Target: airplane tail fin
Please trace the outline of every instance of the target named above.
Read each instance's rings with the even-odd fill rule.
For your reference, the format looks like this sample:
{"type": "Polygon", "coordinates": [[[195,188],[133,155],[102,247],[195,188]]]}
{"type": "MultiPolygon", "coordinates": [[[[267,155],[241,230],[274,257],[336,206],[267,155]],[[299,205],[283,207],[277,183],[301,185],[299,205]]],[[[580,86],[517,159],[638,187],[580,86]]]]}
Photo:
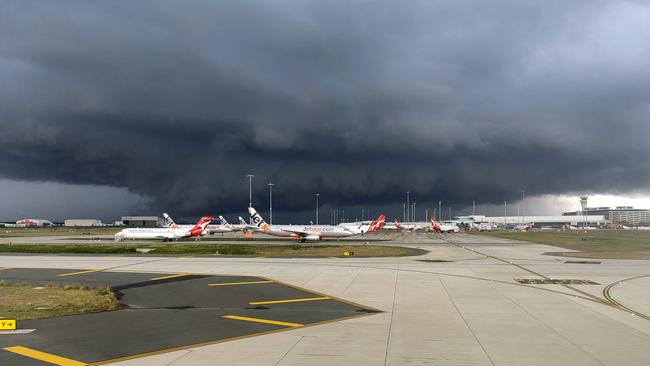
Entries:
{"type": "Polygon", "coordinates": [[[238,218],[238,220],[240,225],[248,225],[245,221],[240,215],[238,218]]]}
{"type": "Polygon", "coordinates": [[[440,227],[436,221],[434,216],[432,215],[431,214],[430,220],[432,227],[434,231],[439,233],[442,231],[440,227]]]}
{"type": "Polygon", "coordinates": [[[384,214],[381,214],[378,218],[371,223],[369,228],[367,232],[372,232],[380,230],[384,227],[386,218],[384,214]]]}
{"type": "Polygon", "coordinates": [[[167,213],[163,213],[163,215],[165,226],[171,228],[176,229],[180,228],[178,226],[167,213]]]}
{"type": "Polygon", "coordinates": [[[190,229],[190,233],[194,236],[202,235],[207,227],[214,219],[214,217],[210,216],[205,216],[200,219],[192,229],[190,229]]]}
{"type": "Polygon", "coordinates": [[[219,215],[219,219],[221,224],[225,226],[229,226],[230,225],[227,221],[223,216],[219,215]]]}
{"type": "Polygon", "coordinates": [[[395,217],[394,222],[394,223],[397,229],[403,229],[402,225],[399,222],[395,217]]]}
{"type": "Polygon", "coordinates": [[[253,207],[249,207],[248,210],[249,213],[253,224],[258,227],[263,227],[261,226],[266,225],[266,223],[262,217],[259,214],[253,207]]]}

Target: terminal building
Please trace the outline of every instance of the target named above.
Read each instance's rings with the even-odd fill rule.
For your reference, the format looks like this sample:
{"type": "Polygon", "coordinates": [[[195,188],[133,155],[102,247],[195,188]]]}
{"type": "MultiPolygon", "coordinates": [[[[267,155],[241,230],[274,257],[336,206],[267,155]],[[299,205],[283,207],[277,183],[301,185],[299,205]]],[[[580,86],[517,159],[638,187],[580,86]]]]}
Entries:
{"type": "MultiPolygon", "coordinates": [[[[631,206],[618,206],[614,208],[608,207],[588,207],[584,209],[584,213],[588,215],[603,215],[611,224],[620,224],[632,226],[650,226],[650,209],[636,209],[631,206]]],[[[567,212],[562,215],[564,216],[574,216],[583,215],[583,211],[575,211],[573,212],[567,212]]]]}
{"type": "Polygon", "coordinates": [[[158,227],[163,226],[163,220],[156,216],[122,216],[121,221],[122,225],[128,227],[137,227],[141,228],[150,227],[158,227]]]}
{"type": "Polygon", "coordinates": [[[535,223],[534,227],[547,226],[560,226],[567,224],[574,226],[586,225],[588,226],[601,227],[607,225],[609,222],[607,218],[603,214],[575,215],[575,213],[571,215],[527,216],[497,216],[493,217],[478,215],[469,216],[475,223],[492,223],[502,225],[522,225],[530,223],[535,223]]]}

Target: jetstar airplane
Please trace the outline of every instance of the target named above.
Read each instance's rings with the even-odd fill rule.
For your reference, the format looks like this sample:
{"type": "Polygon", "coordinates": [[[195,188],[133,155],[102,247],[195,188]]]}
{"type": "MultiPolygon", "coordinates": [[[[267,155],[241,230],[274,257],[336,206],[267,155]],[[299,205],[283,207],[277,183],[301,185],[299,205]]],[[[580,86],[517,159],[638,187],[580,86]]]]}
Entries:
{"type": "Polygon", "coordinates": [[[209,224],[214,218],[210,216],[206,216],[201,218],[194,227],[188,228],[173,227],[167,228],[133,228],[125,229],[115,234],[114,239],[117,242],[127,239],[136,239],[140,240],[151,239],[160,239],[164,241],[171,241],[176,239],[192,237],[199,237],[204,234],[209,224]]]}
{"type": "MultiPolygon", "coordinates": [[[[203,235],[208,235],[220,233],[232,232],[235,230],[232,226],[228,224],[222,216],[218,216],[222,224],[216,225],[208,225],[206,230],[205,230],[203,235]]],[[[164,222],[166,227],[178,229],[178,228],[187,229],[191,229],[194,225],[180,225],[176,224],[173,220],[167,213],[163,213],[164,222]]]]}
{"type": "Polygon", "coordinates": [[[439,233],[443,233],[458,232],[460,231],[458,227],[459,226],[448,224],[442,223],[438,224],[435,220],[434,216],[432,215],[430,219],[431,225],[434,231],[439,233]]]}
{"type": "Polygon", "coordinates": [[[358,227],[351,227],[327,225],[268,225],[253,207],[249,207],[248,210],[253,224],[248,227],[254,231],[274,236],[296,238],[301,242],[308,241],[315,241],[327,238],[337,238],[346,237],[363,234],[369,232],[379,230],[385,221],[385,216],[382,215],[368,226],[362,225],[358,227]]]}

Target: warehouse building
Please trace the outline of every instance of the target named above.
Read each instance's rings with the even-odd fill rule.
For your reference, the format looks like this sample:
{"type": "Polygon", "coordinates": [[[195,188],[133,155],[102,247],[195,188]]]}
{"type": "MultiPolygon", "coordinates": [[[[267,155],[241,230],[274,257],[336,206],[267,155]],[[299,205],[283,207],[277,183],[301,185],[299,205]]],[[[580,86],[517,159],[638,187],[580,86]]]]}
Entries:
{"type": "MultiPolygon", "coordinates": [[[[618,206],[614,208],[608,207],[587,207],[584,212],[588,215],[603,215],[611,224],[620,224],[634,226],[650,226],[650,210],[646,209],[636,209],[631,206],[618,206]]],[[[582,215],[582,211],[575,211],[573,212],[567,212],[562,215],[566,216],[571,215],[582,215]]]]}
{"type": "Polygon", "coordinates": [[[163,226],[163,220],[156,216],[123,216],[121,219],[122,225],[128,227],[138,227],[142,228],[149,227],[158,227],[163,226]]]}
{"type": "Polygon", "coordinates": [[[104,225],[100,220],[94,219],[66,219],[64,222],[64,226],[69,227],[89,227],[104,226],[104,225]]]}

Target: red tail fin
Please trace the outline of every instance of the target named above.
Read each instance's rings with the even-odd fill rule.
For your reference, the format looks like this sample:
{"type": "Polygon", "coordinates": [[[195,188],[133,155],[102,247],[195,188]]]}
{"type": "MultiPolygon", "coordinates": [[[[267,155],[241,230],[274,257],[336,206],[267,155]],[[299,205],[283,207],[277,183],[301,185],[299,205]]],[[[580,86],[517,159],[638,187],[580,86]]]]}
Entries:
{"type": "Polygon", "coordinates": [[[378,218],[371,223],[369,228],[367,232],[372,232],[377,231],[384,227],[385,223],[385,215],[383,214],[381,214],[378,218]]]}
{"type": "Polygon", "coordinates": [[[205,216],[200,219],[197,223],[190,231],[191,236],[198,236],[202,235],[202,234],[206,228],[210,223],[210,222],[214,220],[214,217],[210,216],[205,216]]]}
{"type": "Polygon", "coordinates": [[[394,223],[397,229],[403,229],[403,228],[397,219],[394,219],[394,223]]]}
{"type": "Polygon", "coordinates": [[[431,224],[434,231],[439,233],[441,232],[441,228],[440,227],[435,220],[434,216],[432,215],[430,219],[431,224]]]}

